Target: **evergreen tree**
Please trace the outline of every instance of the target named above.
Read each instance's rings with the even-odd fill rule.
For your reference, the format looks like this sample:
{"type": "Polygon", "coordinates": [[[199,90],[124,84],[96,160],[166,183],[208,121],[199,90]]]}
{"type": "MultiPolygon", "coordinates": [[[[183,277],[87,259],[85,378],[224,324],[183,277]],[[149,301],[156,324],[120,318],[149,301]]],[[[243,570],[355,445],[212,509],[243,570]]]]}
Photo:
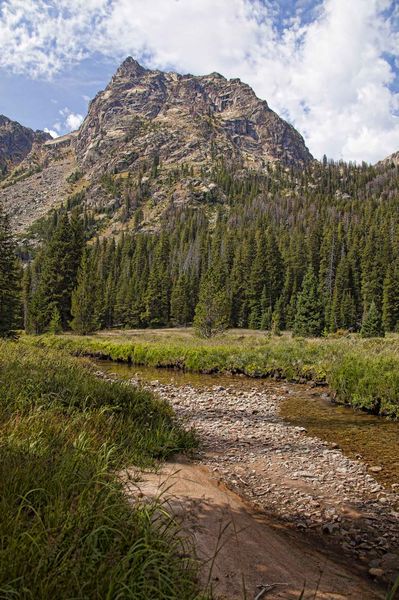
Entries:
{"type": "Polygon", "coordinates": [[[96,316],[96,284],[89,251],[86,250],[83,254],[77,278],[77,286],[72,295],[72,306],[71,311],[73,318],[71,322],[71,326],[73,330],[82,335],[86,335],[94,331],[98,328],[98,322],[96,316]]]}
{"type": "Polygon", "coordinates": [[[7,215],[3,211],[0,203],[0,336],[5,337],[11,335],[18,318],[17,312],[20,307],[19,272],[13,239],[7,215]]]}
{"type": "Polygon", "coordinates": [[[23,273],[22,284],[22,292],[23,314],[23,325],[24,329],[28,332],[32,332],[29,315],[29,308],[31,301],[32,279],[32,273],[31,266],[32,265],[28,264],[25,269],[23,273]]]}
{"type": "MultiPolygon", "coordinates": [[[[271,328],[272,318],[273,313],[270,307],[266,307],[268,308],[265,308],[262,314],[261,321],[260,320],[260,329],[268,331],[271,328]]],[[[258,329],[259,327],[255,327],[258,329]]]]}
{"type": "Polygon", "coordinates": [[[161,236],[157,244],[154,254],[152,267],[148,281],[146,293],[146,311],[145,316],[150,326],[155,327],[169,325],[170,309],[170,280],[168,270],[169,242],[166,236],[161,236]]]}
{"type": "Polygon", "coordinates": [[[323,316],[322,305],[319,294],[318,287],[318,283],[313,270],[312,266],[308,268],[303,282],[302,289],[298,297],[293,333],[298,336],[310,337],[315,336],[320,336],[323,329],[323,316]]]}
{"type": "Polygon", "coordinates": [[[382,326],[381,315],[378,310],[374,301],[372,301],[370,306],[367,312],[365,313],[360,333],[362,337],[366,338],[373,337],[384,337],[385,333],[382,326]]]}
{"type": "Polygon", "coordinates": [[[281,334],[281,330],[279,324],[280,319],[277,311],[274,311],[272,316],[271,327],[271,331],[272,335],[276,336],[280,336],[281,334]]]}
{"type": "MultiPolygon", "coordinates": [[[[94,244],[90,253],[96,290],[95,319],[100,327],[127,326],[132,327],[178,325],[190,323],[208,272],[213,272],[216,289],[225,293],[229,302],[229,322],[232,326],[271,329],[278,320],[280,329],[303,329],[304,276],[312,265],[323,310],[322,322],[328,332],[343,328],[357,331],[373,300],[387,331],[397,328],[398,267],[393,266],[399,264],[398,169],[328,162],[310,165],[305,169],[264,168],[261,173],[239,171],[219,159],[215,161],[211,169],[202,167],[194,171],[196,176],[214,181],[218,187],[212,197],[208,195],[195,205],[180,206],[172,199],[164,213],[159,216],[159,227],[153,230],[142,225],[151,187],[157,186],[162,172],[154,160],[153,178],[142,184],[143,171],[132,176],[123,184],[106,177],[104,182],[120,199],[106,210],[110,218],[125,205],[124,214],[130,225],[139,213],[134,230],[94,244]],[[223,202],[215,202],[219,199],[219,189],[223,194],[223,202]]],[[[89,238],[98,221],[79,197],[69,199],[67,207],[53,212],[35,226],[35,233],[43,242],[42,248],[35,248],[36,257],[24,275],[23,295],[26,329],[40,332],[49,328],[54,302],[58,308],[64,328],[69,325],[71,292],[76,286],[76,275],[82,247],[77,234],[83,219],[89,238]]],[[[165,176],[173,187],[192,172],[190,164],[169,171],[165,176]]],[[[28,260],[30,254],[21,249],[22,260],[28,260]]],[[[144,171],[149,175],[152,165],[150,160],[144,171]]]]}
{"type": "Polygon", "coordinates": [[[51,317],[49,325],[49,332],[55,335],[60,334],[62,331],[62,327],[61,316],[58,308],[55,304],[51,313],[51,317]]]}
{"type": "Polygon", "coordinates": [[[34,288],[30,296],[29,319],[33,330],[37,333],[43,332],[49,325],[55,305],[60,313],[62,329],[67,329],[71,316],[71,295],[76,283],[76,277],[84,242],[82,226],[76,217],[69,218],[66,214],[62,213],[48,243],[38,255],[33,266],[35,273],[35,281],[31,283],[34,288]]]}
{"type": "Polygon", "coordinates": [[[171,298],[171,317],[174,324],[186,326],[191,322],[193,316],[192,313],[192,299],[187,275],[183,272],[181,273],[172,289],[171,298]]]}
{"type": "Polygon", "coordinates": [[[279,301],[276,305],[276,306],[272,314],[271,323],[271,330],[272,334],[276,336],[280,336],[281,334],[282,324],[281,305],[281,301],[279,301]]]}
{"type": "Polygon", "coordinates": [[[228,296],[212,270],[209,270],[205,276],[200,289],[199,300],[195,310],[194,326],[199,336],[209,338],[222,332],[229,326],[230,305],[228,296]]]}
{"type": "Polygon", "coordinates": [[[383,307],[382,318],[385,331],[399,331],[399,268],[391,264],[388,268],[384,281],[383,294],[383,307]]]}

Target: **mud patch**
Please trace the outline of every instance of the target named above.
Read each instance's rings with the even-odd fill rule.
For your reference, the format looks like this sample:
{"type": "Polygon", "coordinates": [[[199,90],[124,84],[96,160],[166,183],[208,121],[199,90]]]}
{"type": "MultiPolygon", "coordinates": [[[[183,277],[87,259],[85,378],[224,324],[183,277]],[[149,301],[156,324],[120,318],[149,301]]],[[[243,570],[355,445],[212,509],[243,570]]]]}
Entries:
{"type": "Polygon", "coordinates": [[[227,487],[205,466],[182,461],[165,464],[159,473],[143,473],[140,483],[134,481],[137,471],[127,471],[124,477],[127,493],[133,503],[143,497],[151,499],[161,496],[172,513],[180,521],[183,533],[192,539],[197,557],[202,562],[201,584],[204,588],[210,586],[216,600],[232,600],[253,599],[264,589],[264,597],[270,599],[298,600],[305,584],[306,590],[303,599],[334,600],[352,599],[372,600],[385,596],[351,569],[311,545],[300,534],[280,524],[275,524],[263,513],[255,509],[227,487]]]}

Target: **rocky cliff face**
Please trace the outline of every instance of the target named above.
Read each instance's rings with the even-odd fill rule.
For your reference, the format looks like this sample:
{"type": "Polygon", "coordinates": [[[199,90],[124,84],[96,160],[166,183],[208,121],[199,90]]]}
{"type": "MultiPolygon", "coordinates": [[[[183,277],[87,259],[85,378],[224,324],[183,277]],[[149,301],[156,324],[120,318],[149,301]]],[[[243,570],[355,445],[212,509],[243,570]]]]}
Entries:
{"type": "Polygon", "coordinates": [[[50,134],[40,131],[34,131],[19,124],[19,123],[8,118],[0,114],[0,173],[4,173],[24,160],[31,151],[34,144],[41,144],[47,140],[51,139],[50,134]]]}
{"type": "Polygon", "coordinates": [[[127,58],[104,91],[99,93],[91,103],[88,114],[79,132],[76,147],[78,161],[85,170],[99,172],[105,170],[119,172],[133,168],[145,160],[151,160],[157,155],[164,164],[194,163],[203,164],[218,158],[237,160],[246,166],[258,168],[270,162],[278,161],[285,165],[300,166],[313,160],[300,134],[268,107],[267,102],[257,98],[252,89],[238,79],[229,80],[216,73],[205,76],[182,75],[145,69],[132,58],[127,58]]]}
{"type": "Polygon", "coordinates": [[[218,159],[234,163],[234,167],[245,173],[246,168],[261,169],[269,164],[279,163],[285,166],[301,167],[313,160],[300,134],[268,107],[267,102],[259,99],[250,87],[237,79],[228,80],[215,72],[206,76],[181,75],[146,69],[129,57],[122,64],[104,91],[100,92],[90,104],[88,113],[79,131],[53,140],[44,132],[34,132],[4,117],[0,117],[0,160],[9,173],[0,183],[0,199],[10,214],[15,231],[23,233],[33,222],[77,192],[84,192],[84,203],[95,212],[97,222],[105,223],[104,236],[131,226],[119,209],[123,201],[121,190],[123,180],[129,184],[131,174],[141,187],[141,200],[134,200],[133,204],[139,203],[144,215],[143,227],[156,228],[159,217],[172,201],[173,205],[206,204],[208,196],[223,203],[225,198],[212,179],[212,169],[218,159]],[[190,174],[179,178],[169,177],[170,171],[183,166],[190,167],[190,174]],[[156,178],[147,177],[152,164],[160,162],[156,178]]]}
{"type": "Polygon", "coordinates": [[[399,151],[397,151],[381,161],[378,162],[377,165],[388,166],[395,165],[393,166],[399,167],[399,151]]]}

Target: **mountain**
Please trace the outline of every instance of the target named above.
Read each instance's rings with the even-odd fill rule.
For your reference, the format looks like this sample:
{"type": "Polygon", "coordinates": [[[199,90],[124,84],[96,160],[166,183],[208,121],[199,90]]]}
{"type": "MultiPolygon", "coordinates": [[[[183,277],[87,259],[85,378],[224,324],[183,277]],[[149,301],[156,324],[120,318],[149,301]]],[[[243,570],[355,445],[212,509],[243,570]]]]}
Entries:
{"type": "Polygon", "coordinates": [[[148,70],[129,57],[120,67],[106,88],[93,99],[80,130],[59,138],[34,144],[23,160],[0,182],[0,196],[11,216],[14,230],[19,233],[19,254],[32,268],[25,270],[24,287],[25,321],[32,332],[46,331],[59,314],[64,328],[82,311],[94,314],[90,327],[157,327],[192,324],[198,306],[202,315],[208,310],[233,327],[276,329],[293,328],[304,333],[359,331],[372,306],[376,316],[374,332],[398,330],[399,248],[398,198],[399,167],[392,166],[393,157],[378,165],[313,160],[300,135],[239,79],[228,80],[216,73],[199,77],[148,70]],[[85,239],[88,243],[78,278],[78,268],[85,239]],[[79,283],[76,297],[72,303],[72,288],[79,283]],[[297,307],[310,306],[308,317],[297,307]]]}
{"type": "Polygon", "coordinates": [[[14,167],[24,160],[31,151],[34,144],[41,144],[51,138],[50,134],[38,130],[34,132],[32,129],[25,127],[3,115],[0,115],[0,173],[5,174],[9,169],[14,167]]]}
{"type": "Polygon", "coordinates": [[[10,163],[19,165],[0,184],[0,197],[11,216],[15,231],[22,232],[51,209],[77,194],[96,215],[97,227],[103,226],[105,236],[112,230],[121,228],[120,183],[125,178],[139,178],[141,187],[139,195],[148,199],[143,227],[155,227],[159,216],[166,208],[170,199],[179,204],[206,202],[209,194],[223,201],[223,194],[213,181],[212,169],[219,162],[229,163],[238,172],[266,170],[276,165],[299,169],[314,161],[301,135],[269,108],[267,102],[258,98],[250,87],[238,79],[229,80],[217,73],[204,76],[182,75],[146,69],[129,56],[121,65],[104,91],[100,92],[90,104],[88,113],[79,131],[53,140],[41,132],[34,133],[18,124],[14,124],[15,131],[25,132],[26,142],[10,163]],[[183,176],[177,178],[171,175],[177,169],[185,169],[183,176]],[[148,175],[155,167],[157,174],[156,182],[148,175]]]}
{"type": "Polygon", "coordinates": [[[394,165],[395,167],[399,167],[399,151],[396,152],[390,155],[381,161],[380,161],[376,164],[379,166],[390,166],[394,165]]]}
{"type": "Polygon", "coordinates": [[[270,162],[278,161],[287,166],[305,165],[313,159],[300,134],[268,107],[267,102],[258,99],[252,89],[238,79],[229,80],[216,73],[205,76],[182,75],[145,69],[130,56],[120,67],[104,91],[98,94],[90,105],[88,114],[79,132],[76,148],[79,162],[85,170],[102,171],[112,169],[117,172],[126,170],[139,163],[157,156],[165,164],[179,164],[183,162],[205,164],[216,158],[240,161],[246,166],[259,168],[270,162]]]}

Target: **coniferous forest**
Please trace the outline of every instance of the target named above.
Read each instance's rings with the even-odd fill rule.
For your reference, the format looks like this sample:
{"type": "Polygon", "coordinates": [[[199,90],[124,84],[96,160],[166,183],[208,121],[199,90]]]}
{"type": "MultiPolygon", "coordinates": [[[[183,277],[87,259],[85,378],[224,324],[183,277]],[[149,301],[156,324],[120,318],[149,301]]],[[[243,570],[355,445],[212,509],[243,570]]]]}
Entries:
{"type": "MultiPolygon", "coordinates": [[[[140,200],[131,210],[130,199],[143,197],[139,176],[115,185],[114,190],[125,210],[134,214],[136,227],[117,236],[105,238],[96,233],[93,216],[82,201],[69,210],[65,207],[53,213],[42,226],[42,243],[34,254],[24,253],[25,266],[22,287],[25,328],[30,332],[58,331],[72,328],[83,334],[101,328],[182,326],[208,319],[210,324],[209,334],[228,326],[279,331],[287,328],[299,335],[317,336],[342,329],[362,332],[364,336],[383,335],[385,331],[396,331],[399,324],[399,233],[398,168],[393,165],[378,167],[322,161],[300,172],[277,167],[264,174],[255,173],[245,176],[219,164],[212,175],[221,193],[203,203],[176,208],[171,201],[156,230],[150,232],[140,227],[140,200]]],[[[187,176],[185,167],[173,173],[174,178],[187,176]]],[[[156,169],[149,170],[153,178],[159,176],[156,169]]]]}

